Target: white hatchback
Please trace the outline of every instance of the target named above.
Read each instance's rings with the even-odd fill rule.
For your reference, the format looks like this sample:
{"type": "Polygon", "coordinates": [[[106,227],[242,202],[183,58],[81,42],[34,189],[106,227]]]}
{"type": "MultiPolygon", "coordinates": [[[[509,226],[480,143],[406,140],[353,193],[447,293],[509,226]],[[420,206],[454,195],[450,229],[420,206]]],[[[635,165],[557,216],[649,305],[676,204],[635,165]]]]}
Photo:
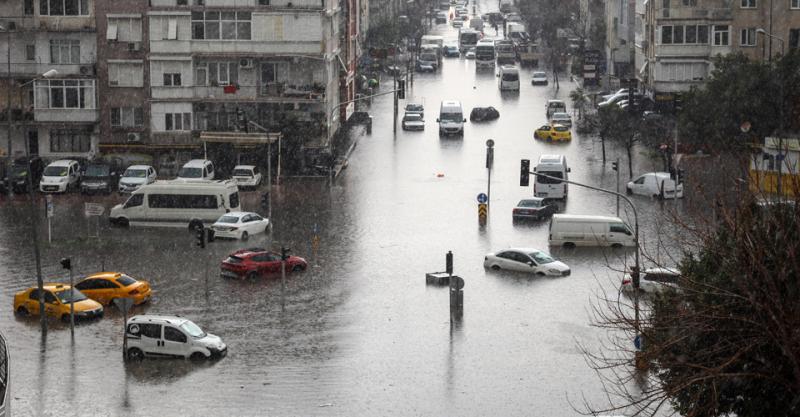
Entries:
{"type": "Polygon", "coordinates": [[[156,181],[157,175],[155,168],[148,165],[132,165],[125,170],[120,178],[118,189],[119,189],[119,193],[131,193],[144,185],[150,184],[156,181]]]}
{"type": "Polygon", "coordinates": [[[185,358],[196,360],[211,358],[221,358],[227,355],[227,347],[220,337],[205,332],[198,326],[190,320],[176,316],[138,315],[129,319],[126,325],[127,341],[126,357],[130,360],[140,360],[148,356],[185,358]]]}
{"type": "Polygon", "coordinates": [[[565,264],[553,258],[548,254],[542,251],[531,248],[512,248],[492,253],[485,255],[484,267],[496,270],[506,270],[530,273],[541,276],[569,276],[571,272],[569,267],[565,264]]]}
{"type": "MultiPolygon", "coordinates": [[[[647,293],[659,293],[669,288],[678,289],[677,284],[680,279],[680,271],[674,268],[649,268],[640,273],[640,280],[639,287],[640,291],[647,293]]],[[[630,292],[634,291],[632,279],[629,273],[625,273],[620,290],[624,292],[630,292]]]]}
{"type": "Polygon", "coordinates": [[[269,224],[269,220],[256,213],[248,212],[230,212],[221,216],[211,227],[214,231],[214,236],[221,238],[228,238],[246,240],[252,235],[264,233],[269,224]]]}
{"type": "Polygon", "coordinates": [[[260,185],[263,177],[256,166],[250,165],[238,165],[234,167],[232,176],[238,187],[243,188],[248,187],[255,188],[260,185]]]}

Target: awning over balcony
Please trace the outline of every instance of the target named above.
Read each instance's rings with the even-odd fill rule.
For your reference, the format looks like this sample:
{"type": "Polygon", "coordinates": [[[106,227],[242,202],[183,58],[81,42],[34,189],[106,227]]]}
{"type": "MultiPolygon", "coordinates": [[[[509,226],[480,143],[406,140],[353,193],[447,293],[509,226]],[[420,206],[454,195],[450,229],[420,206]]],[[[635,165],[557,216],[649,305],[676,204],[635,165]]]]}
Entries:
{"type": "Polygon", "coordinates": [[[230,143],[236,145],[251,145],[271,144],[281,139],[282,133],[278,132],[262,133],[228,132],[202,131],[200,137],[200,141],[204,143],[230,143]]]}

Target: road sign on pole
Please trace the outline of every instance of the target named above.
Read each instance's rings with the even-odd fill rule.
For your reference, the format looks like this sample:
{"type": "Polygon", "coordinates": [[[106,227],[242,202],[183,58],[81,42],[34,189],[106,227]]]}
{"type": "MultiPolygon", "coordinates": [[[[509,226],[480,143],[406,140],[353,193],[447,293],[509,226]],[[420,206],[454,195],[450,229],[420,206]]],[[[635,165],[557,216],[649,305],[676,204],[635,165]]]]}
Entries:
{"type": "Polygon", "coordinates": [[[477,196],[477,199],[478,203],[483,204],[487,202],[488,201],[488,197],[487,194],[483,193],[479,193],[477,196]]]}
{"type": "Polygon", "coordinates": [[[478,216],[480,225],[484,225],[486,224],[488,209],[488,205],[485,203],[479,203],[478,206],[478,216]]]}

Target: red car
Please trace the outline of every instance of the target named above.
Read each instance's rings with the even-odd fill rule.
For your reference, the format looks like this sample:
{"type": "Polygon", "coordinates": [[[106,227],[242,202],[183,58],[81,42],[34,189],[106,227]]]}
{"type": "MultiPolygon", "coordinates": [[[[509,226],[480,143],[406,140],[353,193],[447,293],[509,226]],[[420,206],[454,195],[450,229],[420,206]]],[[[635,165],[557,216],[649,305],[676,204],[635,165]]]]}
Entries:
{"type": "MultiPolygon", "coordinates": [[[[272,274],[281,273],[281,255],[262,248],[251,248],[249,249],[240,249],[230,254],[220,265],[221,269],[220,275],[225,278],[243,278],[254,279],[272,274]]],[[[307,267],[307,263],[305,259],[295,256],[289,256],[286,262],[286,271],[304,271],[307,267]]]]}

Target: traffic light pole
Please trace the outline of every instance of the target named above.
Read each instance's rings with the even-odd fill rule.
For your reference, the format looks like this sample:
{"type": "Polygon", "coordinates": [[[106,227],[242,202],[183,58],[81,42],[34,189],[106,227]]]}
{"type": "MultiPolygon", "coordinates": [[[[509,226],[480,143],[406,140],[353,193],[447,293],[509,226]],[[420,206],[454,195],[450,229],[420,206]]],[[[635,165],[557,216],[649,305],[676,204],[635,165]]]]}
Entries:
{"type": "MultiPolygon", "coordinates": [[[[614,169],[616,172],[616,192],[619,193],[619,180],[620,176],[619,169],[619,158],[617,158],[613,165],[614,169]]],[[[619,213],[620,205],[619,195],[617,195],[616,200],[616,216],[619,217],[619,213]]]]}

